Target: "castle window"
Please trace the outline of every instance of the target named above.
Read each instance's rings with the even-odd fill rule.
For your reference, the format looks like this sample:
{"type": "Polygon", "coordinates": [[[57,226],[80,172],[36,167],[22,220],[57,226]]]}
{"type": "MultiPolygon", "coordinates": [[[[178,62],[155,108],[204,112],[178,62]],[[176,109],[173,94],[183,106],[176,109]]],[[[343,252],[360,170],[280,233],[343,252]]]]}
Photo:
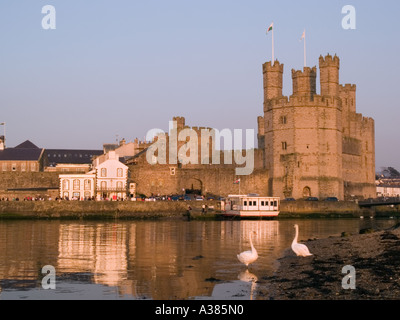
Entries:
{"type": "Polygon", "coordinates": [[[279,120],[280,124],[286,124],[287,122],[287,117],[285,116],[281,116],[280,118],[280,122],[279,120]]]}
{"type": "Polygon", "coordinates": [[[170,169],[170,175],[175,175],[176,173],[176,169],[177,168],[173,167],[171,168],[170,169]]]}
{"type": "Polygon", "coordinates": [[[287,142],[282,142],[282,150],[287,150],[287,142]]]}

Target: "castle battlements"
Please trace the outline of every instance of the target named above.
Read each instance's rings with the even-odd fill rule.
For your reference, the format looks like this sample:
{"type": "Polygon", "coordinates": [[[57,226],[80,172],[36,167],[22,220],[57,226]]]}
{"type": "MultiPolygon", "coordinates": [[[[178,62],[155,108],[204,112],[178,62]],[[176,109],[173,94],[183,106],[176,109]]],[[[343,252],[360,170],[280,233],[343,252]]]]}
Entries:
{"type": "Polygon", "coordinates": [[[263,64],[263,72],[272,71],[279,72],[283,72],[284,64],[279,63],[279,62],[277,59],[274,63],[274,65],[273,66],[271,61],[270,61],[263,64]]]}
{"type": "Polygon", "coordinates": [[[293,69],[291,70],[292,74],[292,78],[295,77],[303,76],[305,77],[316,76],[317,70],[316,66],[312,67],[304,67],[303,70],[297,70],[293,69]]]}
{"type": "Polygon", "coordinates": [[[265,107],[264,111],[269,111],[273,109],[279,108],[292,107],[326,107],[337,108],[341,109],[342,105],[342,101],[339,97],[329,96],[314,95],[310,96],[304,95],[291,95],[290,97],[284,96],[280,98],[276,98],[268,100],[266,104],[265,102],[265,107]]]}
{"type": "Polygon", "coordinates": [[[340,66],[340,60],[335,53],[335,56],[332,56],[329,54],[324,57],[321,55],[319,58],[319,62],[320,68],[323,67],[329,67],[333,66],[339,68],[340,66]]]}
{"type": "Polygon", "coordinates": [[[342,91],[356,91],[356,85],[354,84],[346,84],[344,85],[340,84],[339,86],[339,90],[342,91]]]}

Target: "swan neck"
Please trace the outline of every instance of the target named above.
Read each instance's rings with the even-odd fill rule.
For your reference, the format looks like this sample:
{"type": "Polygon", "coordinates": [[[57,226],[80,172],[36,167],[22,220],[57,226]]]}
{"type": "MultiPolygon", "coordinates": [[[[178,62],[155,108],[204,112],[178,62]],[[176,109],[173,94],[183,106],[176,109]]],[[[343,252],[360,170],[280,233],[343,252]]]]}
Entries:
{"type": "Polygon", "coordinates": [[[253,245],[252,238],[252,234],[250,234],[250,242],[251,248],[253,252],[256,251],[253,245]]]}
{"type": "Polygon", "coordinates": [[[297,243],[298,239],[299,231],[298,232],[298,227],[295,227],[295,237],[293,241],[293,243],[297,243]]]}

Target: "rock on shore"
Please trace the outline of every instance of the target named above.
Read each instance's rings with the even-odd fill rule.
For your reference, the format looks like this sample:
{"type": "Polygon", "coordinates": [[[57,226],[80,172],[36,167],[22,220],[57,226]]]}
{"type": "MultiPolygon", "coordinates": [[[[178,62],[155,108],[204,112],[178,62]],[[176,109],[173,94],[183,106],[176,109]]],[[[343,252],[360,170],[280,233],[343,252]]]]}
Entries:
{"type": "Polygon", "coordinates": [[[259,299],[295,300],[383,300],[400,299],[400,228],[397,226],[390,229],[354,235],[343,234],[342,237],[333,237],[325,239],[311,240],[305,242],[313,256],[304,258],[296,256],[291,249],[287,249],[282,258],[278,259],[279,267],[273,276],[260,278],[257,295],[259,299]],[[342,268],[348,265],[353,266],[356,272],[355,289],[342,289],[342,280],[348,273],[342,273],[342,268]]]}

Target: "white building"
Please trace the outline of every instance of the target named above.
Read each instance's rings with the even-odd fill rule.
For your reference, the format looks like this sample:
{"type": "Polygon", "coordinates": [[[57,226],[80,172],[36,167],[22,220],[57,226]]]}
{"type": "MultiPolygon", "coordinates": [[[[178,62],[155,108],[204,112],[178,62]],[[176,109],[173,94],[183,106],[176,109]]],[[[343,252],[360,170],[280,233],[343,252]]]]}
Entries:
{"type": "Polygon", "coordinates": [[[95,194],[95,183],[96,175],[92,173],[86,174],[65,174],[59,175],[60,181],[60,197],[71,200],[83,200],[91,198],[94,198],[95,194]]]}
{"type": "Polygon", "coordinates": [[[106,160],[95,167],[96,179],[96,200],[109,200],[126,199],[127,195],[128,167],[119,161],[118,157],[114,151],[111,151],[106,154],[106,160]]]}
{"type": "Polygon", "coordinates": [[[396,185],[387,185],[381,184],[383,185],[377,185],[377,197],[390,197],[388,198],[396,197],[400,197],[400,186],[396,185]]]}
{"type": "Polygon", "coordinates": [[[60,184],[60,197],[64,198],[80,200],[90,199],[103,200],[124,200],[127,198],[128,184],[128,167],[119,161],[115,151],[110,151],[105,155],[106,157],[105,161],[99,164],[91,171],[86,174],[59,174],[60,184]]]}

